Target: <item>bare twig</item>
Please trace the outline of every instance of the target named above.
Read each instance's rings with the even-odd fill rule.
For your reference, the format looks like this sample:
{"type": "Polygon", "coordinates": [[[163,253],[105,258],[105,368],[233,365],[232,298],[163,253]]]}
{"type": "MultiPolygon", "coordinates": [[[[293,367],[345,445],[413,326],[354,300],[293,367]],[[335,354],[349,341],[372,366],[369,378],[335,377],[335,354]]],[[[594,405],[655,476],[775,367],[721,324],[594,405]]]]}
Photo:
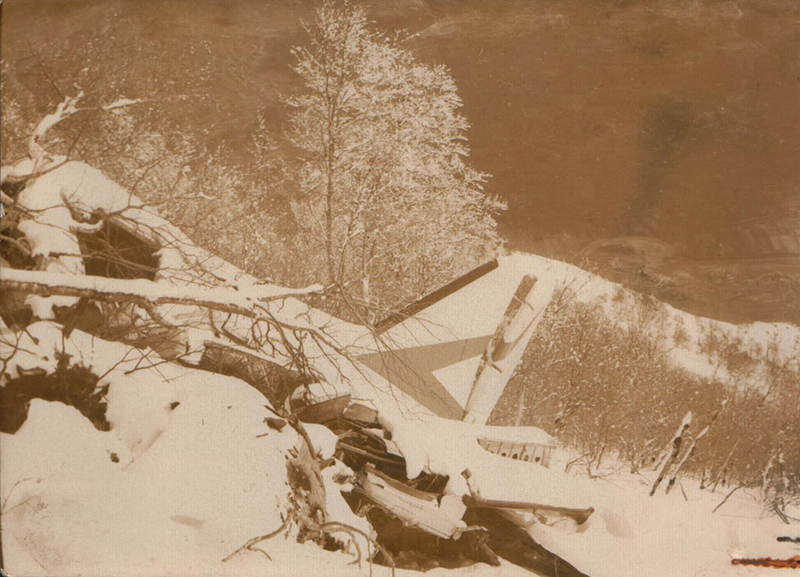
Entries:
{"type": "Polygon", "coordinates": [[[722,507],[732,494],[742,487],[741,485],[738,485],[728,493],[724,499],[712,510],[712,513],[716,512],[720,507],[722,507]]]}
{"type": "Polygon", "coordinates": [[[311,530],[321,531],[330,533],[338,531],[351,532],[359,535],[366,539],[368,543],[374,545],[377,550],[381,552],[384,557],[390,564],[392,577],[395,577],[396,565],[394,560],[390,553],[381,545],[361,530],[341,522],[329,522],[318,525],[307,520],[303,520],[306,527],[311,530]]]}
{"type": "MultiPolygon", "coordinates": [[[[279,528],[267,534],[252,538],[243,545],[222,560],[223,564],[228,561],[240,553],[245,550],[253,550],[252,548],[257,544],[272,538],[280,534],[287,526],[289,522],[289,518],[283,521],[283,522],[279,528]]],[[[266,554],[267,553],[259,549],[262,553],[266,554]]]]}
{"type": "Polygon", "coordinates": [[[0,235],[0,242],[8,242],[12,244],[18,248],[22,253],[24,255],[31,258],[32,254],[31,249],[29,248],[19,240],[15,238],[5,235],[0,235]]]}

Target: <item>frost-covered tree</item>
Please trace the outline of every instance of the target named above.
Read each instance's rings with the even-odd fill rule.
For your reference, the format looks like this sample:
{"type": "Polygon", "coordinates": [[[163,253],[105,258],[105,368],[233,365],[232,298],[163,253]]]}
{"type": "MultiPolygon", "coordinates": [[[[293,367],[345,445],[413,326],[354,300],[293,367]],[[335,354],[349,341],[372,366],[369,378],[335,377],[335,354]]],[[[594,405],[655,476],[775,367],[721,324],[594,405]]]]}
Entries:
{"type": "MultiPolygon", "coordinates": [[[[71,70],[72,57],[63,49],[55,48],[42,54],[35,52],[30,58],[40,64],[31,71],[2,62],[2,113],[0,117],[2,141],[3,189],[5,211],[11,214],[14,197],[36,173],[42,173],[70,160],[85,161],[130,190],[188,233],[197,243],[260,277],[284,278],[283,264],[274,199],[282,171],[262,128],[256,135],[251,145],[258,157],[242,153],[251,139],[247,133],[241,146],[211,147],[200,135],[195,127],[173,121],[170,117],[175,102],[188,102],[191,96],[161,87],[161,92],[147,91],[147,77],[134,82],[102,66],[67,77],[63,70],[71,70]]],[[[98,47],[78,55],[92,62],[102,50],[98,47]]],[[[4,222],[2,234],[6,241],[11,223],[4,222]]]]}
{"type": "Polygon", "coordinates": [[[308,28],[308,44],[294,48],[295,70],[304,83],[305,91],[286,100],[293,110],[289,138],[302,154],[296,174],[300,192],[293,206],[312,264],[326,276],[328,282],[374,306],[387,306],[425,291],[491,254],[499,243],[494,216],[504,205],[484,193],[483,186],[487,176],[467,164],[466,120],[458,111],[462,104],[452,77],[444,66],[423,64],[395,38],[373,31],[362,8],[325,2],[308,28]]]}

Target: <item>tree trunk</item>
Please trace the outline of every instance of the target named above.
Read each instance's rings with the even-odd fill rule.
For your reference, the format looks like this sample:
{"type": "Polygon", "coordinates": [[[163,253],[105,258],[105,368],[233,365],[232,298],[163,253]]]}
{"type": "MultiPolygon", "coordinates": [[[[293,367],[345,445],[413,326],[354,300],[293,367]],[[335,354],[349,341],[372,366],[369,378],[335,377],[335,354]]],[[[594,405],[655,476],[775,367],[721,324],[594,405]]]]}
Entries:
{"type": "Polygon", "coordinates": [[[326,214],[325,221],[326,239],[325,237],[328,280],[329,287],[334,285],[336,280],[333,245],[333,200],[334,188],[333,181],[332,166],[329,166],[327,171],[326,194],[326,214]]]}
{"type": "Polygon", "coordinates": [[[526,406],[525,407],[526,389],[524,383],[523,385],[517,407],[517,413],[514,425],[518,427],[522,425],[523,420],[526,406]]]}
{"type": "Polygon", "coordinates": [[[677,479],[678,474],[683,466],[692,456],[698,442],[701,439],[708,433],[709,427],[707,426],[693,441],[672,473],[665,492],[668,494],[673,487],[677,479]]]}
{"type": "Polygon", "coordinates": [[[668,457],[664,459],[664,462],[659,474],[649,494],[653,496],[669,469],[675,461],[680,451],[683,439],[683,436],[689,428],[692,420],[692,413],[688,412],[685,416],[677,432],[672,440],[672,450],[668,457]]]}

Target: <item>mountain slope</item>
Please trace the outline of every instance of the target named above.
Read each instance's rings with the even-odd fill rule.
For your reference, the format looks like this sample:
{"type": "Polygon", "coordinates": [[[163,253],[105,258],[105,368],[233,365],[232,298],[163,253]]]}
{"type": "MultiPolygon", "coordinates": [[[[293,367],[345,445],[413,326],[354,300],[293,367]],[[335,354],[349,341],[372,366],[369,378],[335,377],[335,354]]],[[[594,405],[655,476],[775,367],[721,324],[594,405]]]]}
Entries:
{"type": "MultiPolygon", "coordinates": [[[[629,328],[636,323],[666,350],[675,365],[702,378],[715,378],[725,382],[732,382],[732,378],[719,363],[713,351],[704,350],[704,341],[712,334],[720,341],[726,341],[735,347],[737,352],[747,356],[756,362],[768,360],[781,364],[789,362],[797,366],[800,349],[800,326],[789,323],[766,323],[762,322],[735,324],[694,315],[650,298],[600,276],[564,262],[524,253],[515,253],[501,261],[501,267],[517,273],[508,276],[510,284],[521,274],[529,273],[554,280],[572,292],[576,301],[599,307],[608,323],[623,328],[629,328]],[[644,325],[641,320],[646,317],[650,318],[649,325],[644,325]]],[[[761,386],[759,382],[751,382],[754,387],[761,386]]]]}
{"type": "MultiPolygon", "coordinates": [[[[366,3],[379,28],[407,30],[413,37],[407,43],[423,60],[446,64],[452,71],[464,101],[474,165],[494,176],[487,189],[507,200],[510,208],[500,222],[512,248],[577,262],[588,257],[604,275],[696,314],[733,321],[800,321],[800,215],[798,207],[800,98],[800,12],[792,1],[621,2],[611,6],[583,2],[398,0],[366,3]],[[597,252],[594,242],[641,236],[669,246],[672,254],[656,261],[634,253],[621,261],[597,252]]],[[[290,68],[290,47],[304,41],[301,20],[309,20],[314,3],[284,0],[224,2],[179,0],[170,2],[11,0],[3,4],[3,58],[40,110],[49,110],[60,97],[41,72],[43,64],[63,92],[75,82],[100,86],[110,82],[130,98],[146,97],[162,109],[171,129],[195,131],[211,149],[224,143],[235,158],[243,157],[261,112],[271,130],[280,135],[288,118],[279,96],[301,88],[290,68]],[[30,57],[34,46],[42,62],[30,57]]]]}

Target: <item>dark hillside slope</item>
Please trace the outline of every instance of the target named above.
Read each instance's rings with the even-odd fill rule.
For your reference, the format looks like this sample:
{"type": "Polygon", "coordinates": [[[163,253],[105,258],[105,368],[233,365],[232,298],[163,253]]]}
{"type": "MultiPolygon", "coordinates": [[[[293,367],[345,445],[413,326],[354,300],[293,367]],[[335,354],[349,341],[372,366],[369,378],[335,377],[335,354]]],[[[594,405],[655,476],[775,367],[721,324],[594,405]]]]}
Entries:
{"type": "MultiPolygon", "coordinates": [[[[800,322],[800,16],[800,7],[793,1],[616,2],[590,3],[582,1],[376,0],[367,4],[378,25],[388,29],[404,28],[414,35],[408,42],[423,59],[450,66],[464,100],[475,166],[494,175],[487,186],[510,204],[501,224],[512,248],[577,261],[588,258],[606,276],[695,313],[737,322],[759,320],[800,322]]],[[[289,47],[304,40],[300,20],[309,19],[314,3],[298,0],[239,0],[105,1],[9,0],[3,6],[3,58],[46,106],[59,96],[40,89],[41,73],[29,47],[35,47],[46,61],[54,48],[74,55],[72,65],[60,68],[60,81],[66,88],[85,66],[110,71],[127,57],[124,82],[131,96],[190,94],[189,100],[159,102],[172,127],[190,127],[213,145],[222,142],[243,153],[261,110],[278,134],[287,120],[278,95],[300,88],[289,67],[289,47]],[[103,46],[92,62],[85,62],[90,40],[103,46]]]]}

